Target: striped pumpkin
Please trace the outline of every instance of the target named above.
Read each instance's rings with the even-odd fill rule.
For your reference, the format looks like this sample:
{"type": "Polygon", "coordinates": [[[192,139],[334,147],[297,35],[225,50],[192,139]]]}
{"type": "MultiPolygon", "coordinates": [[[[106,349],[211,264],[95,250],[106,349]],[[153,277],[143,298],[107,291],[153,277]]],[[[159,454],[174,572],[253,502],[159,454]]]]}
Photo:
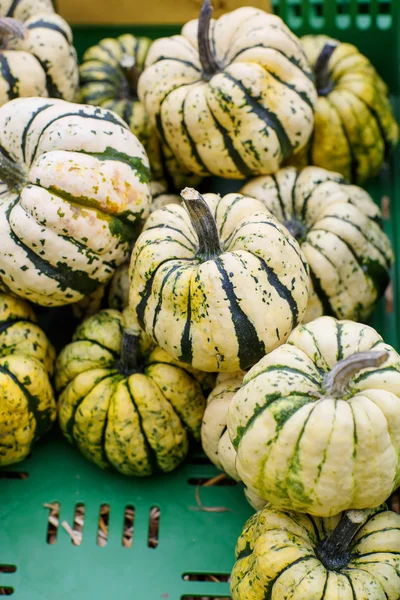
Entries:
{"type": "Polygon", "coordinates": [[[303,316],[307,305],[308,272],[303,256],[296,241],[270,214],[260,201],[236,194],[230,194],[222,198],[214,194],[207,194],[203,197],[193,189],[187,188],[182,192],[185,206],[171,204],[151,214],[133,250],[131,264],[130,306],[137,316],[140,326],[165,350],[173,357],[206,372],[243,370],[257,362],[263,355],[284,342],[303,316]]]}
{"type": "Polygon", "coordinates": [[[56,418],[56,407],[52,388],[48,377],[53,373],[55,351],[42,330],[38,327],[34,313],[27,302],[0,292],[0,467],[10,465],[21,461],[30,453],[33,443],[47,432],[56,418]]]}
{"type": "Polygon", "coordinates": [[[55,14],[51,0],[0,0],[0,34],[1,40],[0,63],[0,106],[17,97],[31,97],[35,96],[59,98],[70,101],[75,99],[78,89],[78,69],[76,52],[72,44],[72,33],[70,27],[63,18],[55,14]]]}
{"type": "Polygon", "coordinates": [[[56,100],[32,99],[15,99],[0,109],[0,250],[0,289],[11,292],[41,305],[52,306],[72,303],[95,290],[111,278],[116,267],[126,260],[131,245],[143,218],[147,216],[150,202],[148,161],[142,146],[120,118],[108,110],[56,100]]]}
{"type": "Polygon", "coordinates": [[[309,302],[304,323],[324,314],[346,319],[363,320],[369,316],[377,301],[383,294],[390,280],[390,271],[394,258],[390,241],[382,229],[380,211],[367,192],[358,187],[351,185],[338,174],[316,167],[307,167],[302,170],[289,167],[279,170],[275,175],[256,178],[242,188],[242,193],[259,199],[281,223],[285,225],[300,244],[310,268],[309,302]]]}
{"type": "Polygon", "coordinates": [[[161,349],[150,345],[147,336],[140,333],[127,311],[122,314],[115,310],[107,309],[88,319],[76,330],[73,340],[60,354],[57,362],[55,383],[59,394],[59,420],[62,431],[69,441],[76,444],[84,456],[102,468],[112,468],[126,475],[146,476],[158,471],[169,472],[176,468],[187,455],[190,437],[198,441],[205,402],[200,384],[181,364],[173,360],[161,349]]]}
{"type": "MultiPolygon", "coordinates": [[[[207,404],[202,423],[201,432],[201,439],[203,450],[212,463],[218,468],[223,471],[236,481],[241,481],[236,468],[236,452],[230,440],[227,428],[227,418],[229,405],[236,392],[240,389],[245,372],[237,372],[235,373],[220,373],[217,378],[214,388],[207,399],[207,404]]],[[[257,510],[264,507],[265,501],[250,491],[245,488],[245,494],[250,504],[257,510]]]]}
{"type": "Polygon", "coordinates": [[[249,518],[236,544],[236,562],[232,571],[231,584],[232,600],[356,600],[398,600],[400,592],[400,516],[382,506],[374,511],[352,511],[330,518],[314,518],[310,515],[282,511],[268,504],[262,511],[249,518]]]}
{"type": "Polygon", "coordinates": [[[267,174],[276,171],[283,160],[300,151],[310,137],[314,121],[314,108],[317,98],[312,75],[300,43],[279,17],[251,7],[243,7],[222,16],[216,21],[211,19],[212,9],[210,0],[204,0],[199,20],[191,21],[184,26],[181,35],[155,41],[148,52],[146,67],[139,81],[138,92],[162,140],[183,165],[193,172],[203,176],[209,174],[238,179],[251,175],[267,174]]]}
{"type": "Polygon", "coordinates": [[[400,357],[371,327],[350,321],[338,321],[331,317],[322,317],[295,329],[286,343],[265,357],[246,374],[241,390],[233,398],[228,411],[228,431],[237,453],[236,467],[239,475],[250,490],[281,508],[323,516],[331,516],[350,508],[376,507],[387,499],[400,482],[400,380],[400,357]]]}
{"type": "Polygon", "coordinates": [[[297,166],[314,165],[339,172],[351,182],[360,183],[378,174],[387,155],[398,143],[399,129],[392,111],[388,95],[388,88],[367,58],[359,52],[355,46],[335,40],[323,35],[302,37],[302,45],[315,72],[318,95],[315,117],[315,128],[309,145],[289,162],[297,166]]]}

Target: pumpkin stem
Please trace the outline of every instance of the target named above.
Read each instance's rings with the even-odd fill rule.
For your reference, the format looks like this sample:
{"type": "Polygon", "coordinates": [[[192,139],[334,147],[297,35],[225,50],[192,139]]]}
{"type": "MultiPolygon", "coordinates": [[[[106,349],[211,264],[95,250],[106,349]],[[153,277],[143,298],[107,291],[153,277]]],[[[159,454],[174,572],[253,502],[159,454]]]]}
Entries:
{"type": "Polygon", "coordinates": [[[324,377],[324,387],[326,394],[336,397],[343,394],[349,379],[360,370],[372,367],[378,367],[386,361],[389,355],[386,350],[377,351],[359,352],[339,361],[324,377]]]}
{"type": "Polygon", "coordinates": [[[217,72],[221,69],[217,61],[210,43],[210,24],[213,11],[213,8],[211,0],[204,0],[200,13],[198,24],[198,42],[199,56],[203,71],[203,77],[208,80],[217,72]]]}
{"type": "Polygon", "coordinates": [[[122,375],[128,376],[139,371],[138,364],[139,335],[131,330],[125,329],[123,334],[120,359],[118,365],[118,369],[122,375]]]}
{"type": "Polygon", "coordinates": [[[137,91],[138,83],[140,75],[136,62],[135,58],[131,55],[126,53],[121,56],[120,62],[120,66],[128,82],[129,86],[129,92],[133,97],[137,98],[137,91]]]}
{"type": "Polygon", "coordinates": [[[210,260],[222,253],[216,222],[207,204],[201,194],[195,189],[186,187],[180,194],[189,213],[192,225],[198,237],[198,247],[197,256],[202,258],[205,261],[210,260]]]}
{"type": "Polygon", "coordinates": [[[345,567],[351,559],[350,546],[357,532],[366,521],[371,511],[369,510],[349,510],[344,512],[339,522],[331,534],[321,541],[319,543],[316,548],[316,553],[317,557],[328,570],[336,570],[345,567]]]}
{"type": "Polygon", "coordinates": [[[316,87],[319,96],[326,96],[331,92],[334,86],[330,76],[329,62],[332,55],[338,45],[338,42],[332,40],[325,44],[315,64],[316,87]]]}
{"type": "Polygon", "coordinates": [[[8,186],[10,190],[17,192],[21,190],[26,181],[26,174],[23,168],[0,152],[0,181],[4,183],[8,186]]]}
{"type": "MultiPolygon", "coordinates": [[[[20,39],[24,39],[26,30],[24,23],[16,19],[9,17],[2,17],[0,20],[0,37],[8,36],[20,39]]],[[[4,41],[1,47],[5,47],[4,41]]]]}

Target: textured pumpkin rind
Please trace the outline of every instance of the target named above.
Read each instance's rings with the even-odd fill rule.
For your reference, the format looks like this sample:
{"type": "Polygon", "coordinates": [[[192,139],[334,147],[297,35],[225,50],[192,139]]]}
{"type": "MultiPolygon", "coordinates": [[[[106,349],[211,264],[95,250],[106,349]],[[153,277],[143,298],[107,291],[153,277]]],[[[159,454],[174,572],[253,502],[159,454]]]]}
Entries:
{"type": "MultiPolygon", "coordinates": [[[[391,108],[387,87],[367,58],[359,52],[355,46],[340,42],[329,61],[329,70],[334,86],[326,96],[319,97],[316,107],[314,131],[310,143],[297,155],[292,157],[289,162],[300,167],[311,164],[338,172],[354,183],[360,183],[379,174],[380,169],[388,154],[397,144],[399,136],[399,129],[391,108]]],[[[300,40],[312,67],[315,67],[316,60],[325,44],[333,39],[323,35],[307,35],[300,40]]]]}
{"type": "Polygon", "coordinates": [[[286,343],[269,354],[250,370],[244,379],[243,385],[230,404],[228,415],[228,428],[230,437],[237,452],[236,467],[239,475],[252,492],[284,509],[294,510],[320,516],[330,516],[351,508],[368,508],[377,506],[386,500],[400,482],[399,450],[400,446],[400,357],[394,349],[385,343],[372,327],[349,321],[337,321],[330,317],[322,317],[308,324],[299,326],[291,335],[286,343]],[[360,371],[351,377],[342,398],[335,398],[324,392],[323,377],[338,361],[355,353],[370,350],[386,350],[389,358],[379,367],[360,371]]]}
{"type": "Polygon", "coordinates": [[[382,229],[380,210],[366,191],[347,182],[340,174],[316,167],[307,167],[302,170],[288,167],[278,171],[275,175],[255,178],[242,188],[241,193],[258,198],[281,223],[298,227],[300,244],[310,269],[309,302],[303,322],[308,322],[324,314],[344,319],[365,320],[371,313],[377,301],[383,294],[390,280],[390,272],[394,259],[393,250],[389,239],[382,229]]]}
{"type": "Polygon", "coordinates": [[[48,431],[56,418],[56,406],[52,388],[45,367],[37,359],[21,354],[14,354],[0,357],[0,466],[7,466],[21,461],[28,455],[34,442],[48,431]]]}
{"type": "Polygon", "coordinates": [[[54,306],[71,303],[91,293],[111,278],[116,267],[125,261],[142,219],[147,216],[150,204],[149,165],[143,147],[117,115],[101,108],[72,104],[59,100],[36,99],[16,99],[0,109],[0,144],[2,151],[26,171],[27,181],[19,194],[11,192],[5,184],[0,185],[0,234],[2,241],[0,252],[0,288],[45,306],[54,306]]]}
{"type": "Polygon", "coordinates": [[[205,194],[204,198],[216,220],[223,254],[204,262],[196,256],[198,241],[186,209],[182,206],[170,205],[151,214],[133,250],[130,269],[131,284],[130,307],[149,336],[174,358],[207,372],[243,370],[255,363],[267,352],[285,341],[292,330],[303,317],[308,297],[308,277],[307,266],[297,243],[259,201],[236,194],[230,194],[222,198],[214,194],[205,194]]]}
{"type": "Polygon", "coordinates": [[[74,341],[60,353],[57,363],[55,384],[59,393],[59,420],[62,431],[69,441],[76,444],[84,456],[102,468],[112,468],[126,475],[146,476],[156,471],[168,472],[176,468],[188,454],[189,438],[199,439],[205,400],[199,383],[181,367],[175,365],[163,351],[159,354],[157,348],[152,349],[145,335],[141,342],[141,351],[145,360],[144,372],[124,376],[117,370],[124,326],[132,326],[121,313],[115,310],[107,309],[88,319],[78,327],[74,335],[74,341]]]}
{"type": "Polygon", "coordinates": [[[212,174],[228,178],[244,178],[250,175],[273,173],[285,158],[305,145],[311,133],[314,119],[313,112],[316,101],[316,94],[310,70],[299,41],[278,17],[250,7],[244,7],[224,15],[216,21],[210,21],[210,45],[221,68],[207,81],[203,77],[203,70],[199,57],[197,38],[198,21],[191,21],[184,26],[181,35],[155,41],[148,52],[145,70],[140,78],[138,92],[163,142],[188,170],[202,176],[212,174]]]}
{"type": "Polygon", "coordinates": [[[14,2],[0,1],[0,18],[5,16],[17,19],[25,25],[25,31],[23,39],[10,36],[7,40],[6,50],[2,51],[1,61],[0,96],[0,106],[17,97],[46,97],[59,98],[69,101],[76,100],[79,81],[77,55],[73,44],[71,28],[62,17],[54,13],[53,3],[49,0],[18,0],[14,2]]]}
{"type": "Polygon", "coordinates": [[[400,516],[381,507],[371,514],[366,522],[357,533],[350,549],[350,558],[346,567],[328,571],[317,557],[316,547],[319,542],[332,532],[341,515],[324,519],[303,514],[282,511],[272,505],[267,505],[264,509],[252,516],[245,525],[236,545],[236,559],[231,578],[231,590],[232,600],[263,600],[270,598],[281,600],[288,598],[292,600],[366,600],[397,600],[400,591],[399,560],[400,548],[400,516]]]}
{"type": "Polygon", "coordinates": [[[0,357],[8,356],[13,354],[24,355],[35,359],[42,363],[51,377],[54,370],[55,352],[54,348],[43,331],[36,323],[36,318],[34,312],[27,302],[9,295],[0,292],[0,357]]]}

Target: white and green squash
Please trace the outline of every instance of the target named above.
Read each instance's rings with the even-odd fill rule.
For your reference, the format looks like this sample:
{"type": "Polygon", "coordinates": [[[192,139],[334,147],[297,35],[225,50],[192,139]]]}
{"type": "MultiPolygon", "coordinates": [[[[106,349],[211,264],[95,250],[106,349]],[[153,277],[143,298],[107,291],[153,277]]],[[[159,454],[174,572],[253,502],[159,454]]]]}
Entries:
{"type": "Polygon", "coordinates": [[[110,280],[116,268],[125,261],[143,220],[148,215],[151,199],[149,185],[149,164],[143,147],[126,125],[115,113],[96,107],[68,103],[61,100],[30,98],[14,100],[0,108],[0,290],[12,293],[41,305],[54,306],[72,303],[93,292],[100,286],[110,280]]]}
{"type": "Polygon", "coordinates": [[[306,314],[303,321],[307,322],[324,314],[342,319],[365,320],[370,314],[379,299],[384,293],[390,281],[390,272],[394,259],[394,253],[389,239],[382,229],[381,212],[368,193],[359,187],[350,184],[339,174],[316,167],[307,167],[301,170],[286,166],[273,175],[254,178],[242,188],[241,192],[262,201],[275,217],[289,230],[299,243],[308,263],[310,272],[309,301],[306,314]]]}
{"type": "Polygon", "coordinates": [[[51,0],[0,0],[0,106],[15,98],[22,97],[47,97],[58,98],[70,101],[76,100],[79,81],[77,58],[70,27],[62,17],[56,14],[51,0]]]}
{"type": "Polygon", "coordinates": [[[372,327],[350,321],[338,321],[331,317],[321,317],[310,323],[299,326],[289,337],[287,342],[266,356],[246,374],[242,387],[230,403],[228,414],[228,429],[230,438],[237,453],[236,466],[239,476],[250,490],[279,507],[325,517],[334,515],[343,510],[376,507],[387,499],[400,482],[400,356],[372,327]]]}
{"type": "Polygon", "coordinates": [[[204,198],[195,190],[187,188],[182,193],[184,205],[171,204],[151,214],[133,249],[130,270],[131,278],[130,305],[140,325],[152,339],[174,358],[207,372],[244,370],[254,364],[265,354],[286,341],[291,331],[303,319],[308,299],[308,270],[302,253],[295,239],[278,223],[260,201],[238,194],[229,194],[223,197],[213,194],[205,194],[204,198]]]}
{"type": "Polygon", "coordinates": [[[312,74],[300,42],[279,17],[251,7],[243,7],[222,16],[216,21],[211,19],[212,7],[210,0],[204,0],[199,20],[190,21],[183,28],[181,34],[154,41],[148,53],[144,71],[139,80],[138,93],[162,141],[188,170],[202,176],[212,174],[223,177],[241,179],[252,175],[267,174],[276,171],[284,160],[304,147],[310,137],[314,122],[314,109],[317,97],[312,74]]]}
{"type": "Polygon", "coordinates": [[[59,421],[62,432],[70,442],[75,444],[85,457],[100,467],[114,469],[125,475],[145,476],[157,472],[169,472],[176,468],[187,455],[190,440],[199,440],[201,424],[205,406],[205,399],[200,385],[192,371],[170,357],[161,348],[152,346],[148,337],[140,331],[128,311],[120,312],[107,308],[83,322],[76,330],[72,343],[65,347],[57,360],[55,383],[58,393],[59,421]]]}
{"type": "Polygon", "coordinates": [[[359,511],[353,510],[328,518],[314,517],[310,515],[284,511],[270,504],[247,521],[236,545],[236,562],[233,568],[231,580],[231,600],[364,600],[398,600],[400,591],[400,515],[387,510],[384,505],[374,510],[359,511]]]}
{"type": "Polygon", "coordinates": [[[21,461],[29,454],[34,443],[48,431],[56,418],[56,405],[49,377],[53,373],[55,356],[55,350],[42,330],[36,323],[36,318],[30,306],[25,301],[0,292],[0,467],[10,465],[21,461]]]}

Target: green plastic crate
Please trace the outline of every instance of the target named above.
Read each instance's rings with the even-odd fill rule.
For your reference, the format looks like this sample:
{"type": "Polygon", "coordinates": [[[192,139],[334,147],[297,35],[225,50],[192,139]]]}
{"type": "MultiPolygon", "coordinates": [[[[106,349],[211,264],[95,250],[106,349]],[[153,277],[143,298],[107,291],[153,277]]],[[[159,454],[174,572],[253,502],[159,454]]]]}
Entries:
{"type": "MultiPolygon", "coordinates": [[[[236,539],[251,510],[244,499],[241,485],[207,487],[201,490],[201,499],[207,507],[223,507],[223,511],[199,511],[196,499],[196,484],[214,477],[218,472],[199,454],[193,454],[182,468],[169,475],[142,480],[125,478],[116,474],[102,472],[82,458],[76,449],[71,447],[55,432],[35,448],[32,456],[21,464],[0,472],[0,595],[12,596],[15,600],[180,600],[196,597],[212,599],[229,597],[229,585],[226,581],[232,566],[236,539]],[[47,543],[49,509],[43,505],[57,502],[60,506],[60,521],[73,525],[75,506],[81,503],[85,508],[82,544],[76,547],[67,533],[60,525],[54,545],[47,543]],[[121,545],[125,507],[135,507],[133,545],[129,549],[121,545]],[[107,546],[97,546],[99,510],[104,504],[110,507],[107,546]],[[160,510],[157,547],[149,547],[150,510],[156,506],[160,510]],[[209,581],[207,575],[214,575],[215,581],[209,581]]],[[[396,113],[400,119],[399,75],[400,49],[398,36],[400,0],[276,0],[274,8],[298,35],[320,31],[357,45],[373,62],[389,84],[396,113]]],[[[399,233],[400,182],[395,166],[400,164],[397,154],[379,179],[367,187],[379,204],[385,195],[391,202],[391,214],[384,224],[399,256],[399,233]]],[[[397,321],[400,277],[398,267],[393,274],[393,302],[382,300],[371,322],[391,344],[400,349],[397,321]]],[[[74,34],[79,54],[103,37],[117,35],[127,31],[153,37],[177,33],[177,27],[96,28],[76,27],[74,34]]],[[[47,326],[58,336],[67,313],[61,310],[47,326]]],[[[215,181],[215,189],[226,189],[228,184],[215,181]]]]}

